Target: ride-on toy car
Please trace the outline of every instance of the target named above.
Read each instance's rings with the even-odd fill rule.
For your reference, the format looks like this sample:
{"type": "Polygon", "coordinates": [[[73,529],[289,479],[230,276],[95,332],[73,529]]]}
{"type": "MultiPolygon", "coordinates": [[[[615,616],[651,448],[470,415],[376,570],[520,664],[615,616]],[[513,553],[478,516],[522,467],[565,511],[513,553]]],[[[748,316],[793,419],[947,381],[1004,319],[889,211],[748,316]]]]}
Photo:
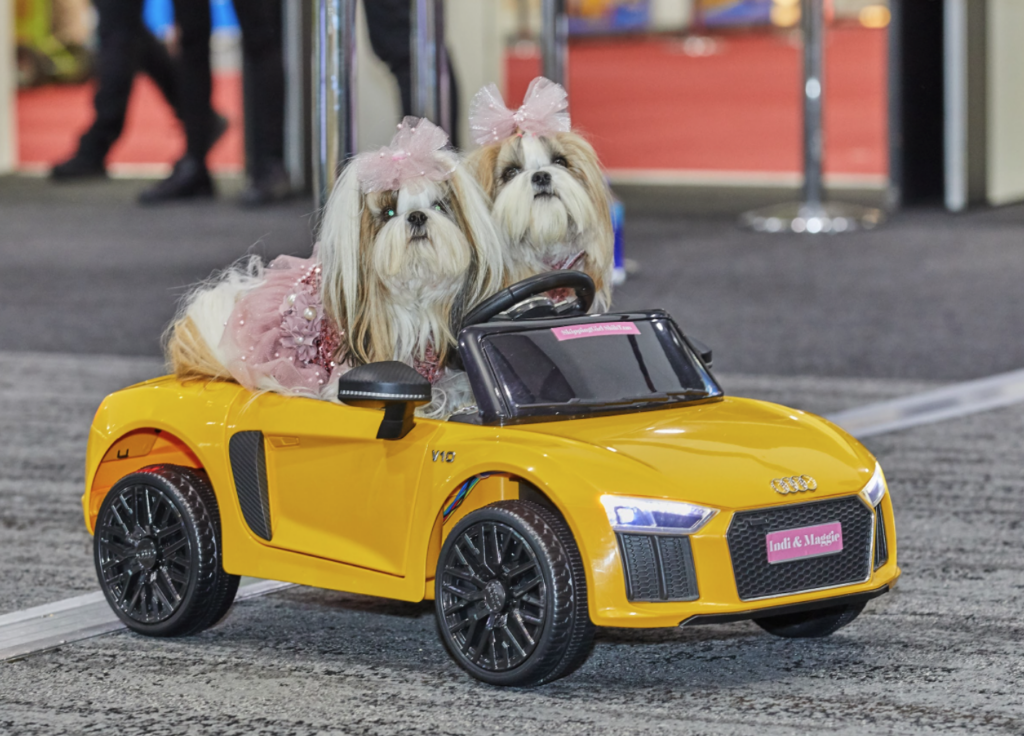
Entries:
{"type": "Polygon", "coordinates": [[[254,395],[235,383],[155,379],[114,393],[103,401],[90,431],[83,505],[100,583],[114,611],[133,631],[156,636],[186,635],[213,625],[229,610],[240,574],[409,601],[434,599],[440,638],[457,664],[482,681],[504,685],[540,684],[568,674],[586,660],[595,626],[664,627],[751,619],[770,633],[788,637],[827,636],[855,618],[868,600],[887,591],[898,578],[892,509],[881,468],[855,439],[819,417],[765,402],[725,396],[710,372],[710,352],[688,339],[664,311],[586,315],[594,287],[583,273],[562,272],[531,278],[497,294],[470,314],[459,337],[459,354],[477,404],[445,421],[416,418],[413,409],[432,398],[427,380],[400,362],[356,367],[341,378],[338,403],[268,393],[254,395]],[[573,287],[578,298],[555,306],[542,294],[556,287],[573,287]]]}

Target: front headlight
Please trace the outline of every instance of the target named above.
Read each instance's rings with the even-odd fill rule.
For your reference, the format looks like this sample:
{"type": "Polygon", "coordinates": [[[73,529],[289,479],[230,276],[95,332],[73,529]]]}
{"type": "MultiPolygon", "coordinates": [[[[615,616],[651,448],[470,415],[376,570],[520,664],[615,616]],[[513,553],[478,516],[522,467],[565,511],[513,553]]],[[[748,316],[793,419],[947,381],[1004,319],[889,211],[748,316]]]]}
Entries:
{"type": "Polygon", "coordinates": [[[887,488],[883,472],[879,464],[876,463],[875,471],[870,480],[860,492],[862,496],[869,504],[873,509],[881,501],[886,492],[887,488]]]}
{"type": "Polygon", "coordinates": [[[713,517],[717,510],[683,502],[609,495],[603,495],[600,500],[605,509],[612,529],[619,532],[648,533],[683,535],[694,533],[702,527],[713,517]]]}

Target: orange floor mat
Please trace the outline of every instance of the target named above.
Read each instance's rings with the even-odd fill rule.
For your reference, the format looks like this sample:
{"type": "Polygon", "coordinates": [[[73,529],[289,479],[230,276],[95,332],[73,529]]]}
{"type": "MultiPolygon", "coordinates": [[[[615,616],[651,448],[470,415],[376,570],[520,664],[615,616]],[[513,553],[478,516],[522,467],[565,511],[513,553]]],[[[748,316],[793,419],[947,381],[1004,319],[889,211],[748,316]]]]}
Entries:
{"type": "MultiPolygon", "coordinates": [[[[663,37],[574,41],[571,49],[569,85],[573,126],[589,135],[605,165],[611,169],[759,172],[798,172],[801,165],[801,49],[791,34],[751,32],[715,36],[715,54],[690,56],[682,39],[663,37]]],[[[886,116],[886,32],[854,27],[830,28],[826,40],[826,172],[883,178],[887,171],[886,116]]],[[[49,165],[72,154],[79,135],[92,120],[92,84],[76,86],[52,86],[18,93],[19,160],[28,167],[49,165]]],[[[175,161],[185,148],[180,126],[152,83],[140,74],[135,83],[125,131],[108,158],[111,164],[166,164],[175,161]]],[[[215,76],[214,97],[216,107],[231,120],[230,130],[211,152],[210,165],[220,171],[239,171],[243,166],[240,78],[236,73],[215,76]]],[[[509,104],[517,107],[530,79],[539,71],[539,58],[508,55],[506,62],[509,104]]]]}
{"type": "MultiPolygon", "coordinates": [[[[55,85],[20,91],[18,95],[18,144],[20,165],[29,168],[47,167],[72,155],[76,149],[79,136],[88,128],[94,118],[92,103],[94,83],[79,85],[55,85]]],[[[185,148],[185,139],[181,126],[154,84],[145,75],[137,75],[129,104],[124,132],[112,149],[108,158],[109,165],[136,165],[171,164],[181,156],[185,148]]],[[[230,121],[229,129],[212,150],[207,161],[215,171],[241,171],[244,162],[241,102],[241,79],[239,74],[215,74],[212,95],[214,107],[230,121]]]]}
{"type": "MultiPolygon", "coordinates": [[[[570,110],[574,127],[587,134],[607,168],[713,171],[797,172],[802,167],[802,81],[802,50],[790,34],[759,32],[714,37],[716,52],[706,56],[688,56],[683,40],[667,37],[578,42],[572,46],[569,63],[570,110]]],[[[884,176],[887,172],[886,77],[886,32],[855,27],[831,28],[827,35],[825,87],[826,172],[884,176]]],[[[506,65],[510,107],[519,105],[529,82],[539,71],[539,58],[509,56],[506,65]]]]}

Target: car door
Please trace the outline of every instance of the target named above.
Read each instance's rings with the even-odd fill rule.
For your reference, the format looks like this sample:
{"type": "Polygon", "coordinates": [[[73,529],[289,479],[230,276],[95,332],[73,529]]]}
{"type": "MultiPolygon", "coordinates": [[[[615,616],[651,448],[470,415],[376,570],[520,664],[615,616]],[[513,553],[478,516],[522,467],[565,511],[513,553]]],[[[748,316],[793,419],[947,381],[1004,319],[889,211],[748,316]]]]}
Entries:
{"type": "Polygon", "coordinates": [[[410,521],[429,438],[435,433],[436,422],[419,422],[402,440],[380,440],[375,437],[384,413],[380,410],[351,407],[323,401],[266,393],[235,408],[229,434],[261,432],[265,463],[266,500],[269,508],[269,534],[263,537],[272,546],[395,575],[405,575],[410,521]]]}

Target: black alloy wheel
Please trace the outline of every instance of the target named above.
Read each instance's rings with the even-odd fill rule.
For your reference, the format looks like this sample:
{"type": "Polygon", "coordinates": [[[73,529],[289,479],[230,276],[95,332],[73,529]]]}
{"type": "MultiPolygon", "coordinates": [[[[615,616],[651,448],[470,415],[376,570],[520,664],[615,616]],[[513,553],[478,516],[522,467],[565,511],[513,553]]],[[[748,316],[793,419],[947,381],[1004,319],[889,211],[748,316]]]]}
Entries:
{"type": "Polygon", "coordinates": [[[154,465],[126,476],[111,488],[103,502],[97,517],[94,539],[94,559],[101,588],[113,610],[128,627],[140,633],[153,636],[180,636],[195,633],[215,624],[227,613],[237,591],[239,576],[225,574],[222,567],[219,515],[215,496],[203,472],[181,466],[154,465]]]}
{"type": "Polygon", "coordinates": [[[754,619],[761,628],[774,635],[785,638],[818,638],[828,636],[852,622],[863,610],[865,603],[856,603],[836,606],[797,613],[785,614],[754,619]]]}
{"type": "Polygon", "coordinates": [[[440,636],[448,652],[459,665],[475,677],[490,684],[521,686],[542,684],[569,674],[584,662],[592,647],[593,629],[588,610],[583,564],[571,533],[562,518],[541,505],[523,501],[501,501],[468,514],[451,531],[441,551],[435,582],[435,606],[440,636]]]}

